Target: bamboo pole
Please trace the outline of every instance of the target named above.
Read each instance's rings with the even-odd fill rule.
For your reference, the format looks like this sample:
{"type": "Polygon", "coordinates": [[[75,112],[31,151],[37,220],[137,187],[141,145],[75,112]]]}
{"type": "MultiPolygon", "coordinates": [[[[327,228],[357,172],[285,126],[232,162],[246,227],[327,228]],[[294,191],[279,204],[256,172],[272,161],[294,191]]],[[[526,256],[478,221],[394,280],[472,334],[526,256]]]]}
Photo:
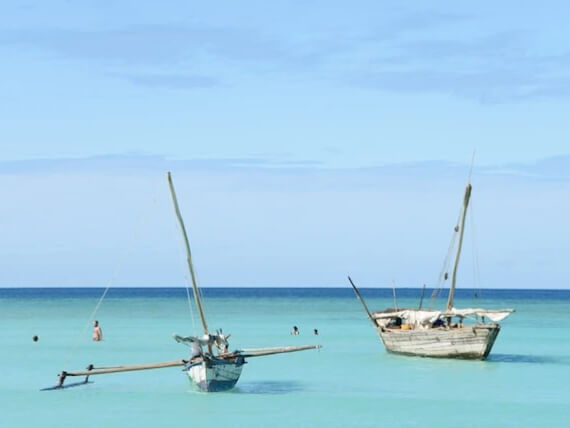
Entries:
{"type": "MultiPolygon", "coordinates": [[[[172,179],[170,171],[167,175],[170,191],[172,198],[176,215],[182,230],[187,256],[188,267],[190,272],[195,300],[198,309],[202,324],[204,333],[205,335],[209,335],[206,321],[200,299],[198,291],[197,283],[193,266],[190,247],[184,223],[182,218],[177,199],[172,179]]],[[[211,345],[208,345],[210,353],[212,352],[211,345]]]]}

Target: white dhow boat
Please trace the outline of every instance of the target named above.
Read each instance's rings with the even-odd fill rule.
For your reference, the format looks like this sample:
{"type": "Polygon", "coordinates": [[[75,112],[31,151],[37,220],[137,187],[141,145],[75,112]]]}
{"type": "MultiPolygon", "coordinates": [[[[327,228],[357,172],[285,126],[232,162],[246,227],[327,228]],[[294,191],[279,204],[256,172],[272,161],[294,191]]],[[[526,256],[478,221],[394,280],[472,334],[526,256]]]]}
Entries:
{"type": "Polygon", "coordinates": [[[461,251],[467,210],[470,199],[472,187],[468,180],[465,192],[459,221],[454,230],[458,241],[448,299],[445,310],[425,310],[420,308],[416,309],[402,309],[394,308],[381,311],[370,312],[360,293],[349,276],[348,278],[358,298],[384,344],[388,352],[405,355],[444,358],[476,359],[483,360],[487,358],[500,331],[499,323],[515,311],[511,309],[490,310],[479,308],[458,309],[454,307],[454,295],[456,287],[456,277],[461,251]]]}

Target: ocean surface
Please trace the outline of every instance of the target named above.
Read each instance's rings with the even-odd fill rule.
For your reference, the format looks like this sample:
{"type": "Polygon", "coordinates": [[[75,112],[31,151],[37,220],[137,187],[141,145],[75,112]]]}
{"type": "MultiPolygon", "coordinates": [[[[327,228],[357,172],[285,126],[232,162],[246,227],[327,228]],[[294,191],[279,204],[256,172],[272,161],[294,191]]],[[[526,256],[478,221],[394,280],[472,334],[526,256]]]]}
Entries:
{"type": "MultiPolygon", "coordinates": [[[[103,330],[104,342],[92,343],[90,318],[104,289],[30,288],[24,289],[0,289],[0,373],[0,427],[190,427],[194,426],[247,427],[347,427],[570,427],[570,290],[481,290],[475,299],[473,290],[458,289],[455,307],[515,308],[517,312],[502,323],[502,329],[488,361],[439,360],[388,355],[350,288],[207,288],[203,290],[205,309],[210,329],[220,328],[231,334],[230,349],[286,345],[323,344],[319,350],[249,359],[234,391],[208,394],[196,391],[180,368],[93,376],[93,384],[56,391],[39,391],[44,387],[55,385],[59,371],[84,369],[89,363],[99,366],[168,361],[187,357],[187,348],[171,339],[174,332],[184,335],[199,333],[199,319],[189,309],[185,288],[111,288],[96,314],[103,330]],[[300,328],[300,336],[289,335],[294,324],[300,328]]],[[[362,289],[362,293],[372,310],[394,306],[391,289],[362,289]]],[[[398,289],[398,307],[417,307],[421,289],[398,289]]],[[[446,291],[430,305],[441,309],[445,303],[446,291]]],[[[429,307],[431,289],[427,291],[423,307],[429,307]]]]}

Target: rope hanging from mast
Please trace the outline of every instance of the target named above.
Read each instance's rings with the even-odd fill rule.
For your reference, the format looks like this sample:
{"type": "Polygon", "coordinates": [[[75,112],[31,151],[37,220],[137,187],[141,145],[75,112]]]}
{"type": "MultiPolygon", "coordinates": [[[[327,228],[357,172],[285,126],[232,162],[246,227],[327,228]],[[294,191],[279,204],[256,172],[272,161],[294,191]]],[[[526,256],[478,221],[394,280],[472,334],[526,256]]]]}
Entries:
{"type": "Polygon", "coordinates": [[[447,280],[449,275],[448,274],[452,254],[455,247],[456,239],[458,241],[454,266],[452,274],[452,282],[448,299],[447,305],[449,309],[453,302],[454,291],[458,264],[461,251],[463,237],[465,224],[465,219],[469,205],[470,196],[472,187],[471,182],[475,155],[475,151],[474,149],[468,176],[464,200],[458,216],[454,230],[443,265],[438,278],[438,282],[432,293],[430,300],[430,308],[434,298],[440,293],[442,282],[447,280]]]}
{"type": "MultiPolygon", "coordinates": [[[[178,253],[179,257],[179,263],[183,273],[184,285],[187,303],[192,324],[192,330],[193,334],[197,334],[196,324],[195,317],[192,305],[192,299],[190,295],[190,287],[191,287],[186,264],[186,255],[184,250],[180,248],[178,253]]],[[[175,237],[174,235],[176,232],[176,239],[178,239],[178,233],[181,233],[180,227],[177,220],[175,226],[173,223],[172,233],[173,241],[175,237]]]]}
{"type": "Polygon", "coordinates": [[[469,209],[470,225],[471,231],[472,251],[473,265],[474,287],[474,298],[480,297],[481,293],[481,288],[480,273],[478,252],[477,237],[474,215],[473,203],[472,202],[469,209]]]}
{"type": "Polygon", "coordinates": [[[442,266],[438,276],[438,280],[436,286],[432,292],[430,298],[430,302],[429,306],[432,307],[433,301],[439,294],[442,288],[444,282],[448,279],[449,275],[448,273],[451,265],[451,261],[453,252],[454,252],[457,238],[458,225],[461,217],[461,210],[460,210],[456,221],[456,225],[454,228],[450,241],[446,255],[442,264],[442,266]]]}

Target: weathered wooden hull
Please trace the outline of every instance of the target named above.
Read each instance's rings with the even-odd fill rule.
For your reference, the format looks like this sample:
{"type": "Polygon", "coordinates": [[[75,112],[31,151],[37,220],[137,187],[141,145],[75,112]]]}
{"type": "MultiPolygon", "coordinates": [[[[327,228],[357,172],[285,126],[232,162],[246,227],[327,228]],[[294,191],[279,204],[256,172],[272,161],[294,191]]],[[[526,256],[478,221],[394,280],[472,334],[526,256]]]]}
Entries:
{"type": "Polygon", "coordinates": [[[186,368],[186,372],[192,382],[201,390],[205,392],[216,392],[225,391],[233,388],[239,379],[245,362],[243,358],[238,357],[235,361],[230,361],[218,359],[211,359],[188,364],[186,368]]]}
{"type": "Polygon", "coordinates": [[[377,331],[388,352],[405,355],[439,358],[451,358],[484,360],[490,352],[500,330],[500,326],[495,324],[488,325],[477,325],[451,329],[439,328],[409,330],[389,329],[378,326],[377,331]]]}

